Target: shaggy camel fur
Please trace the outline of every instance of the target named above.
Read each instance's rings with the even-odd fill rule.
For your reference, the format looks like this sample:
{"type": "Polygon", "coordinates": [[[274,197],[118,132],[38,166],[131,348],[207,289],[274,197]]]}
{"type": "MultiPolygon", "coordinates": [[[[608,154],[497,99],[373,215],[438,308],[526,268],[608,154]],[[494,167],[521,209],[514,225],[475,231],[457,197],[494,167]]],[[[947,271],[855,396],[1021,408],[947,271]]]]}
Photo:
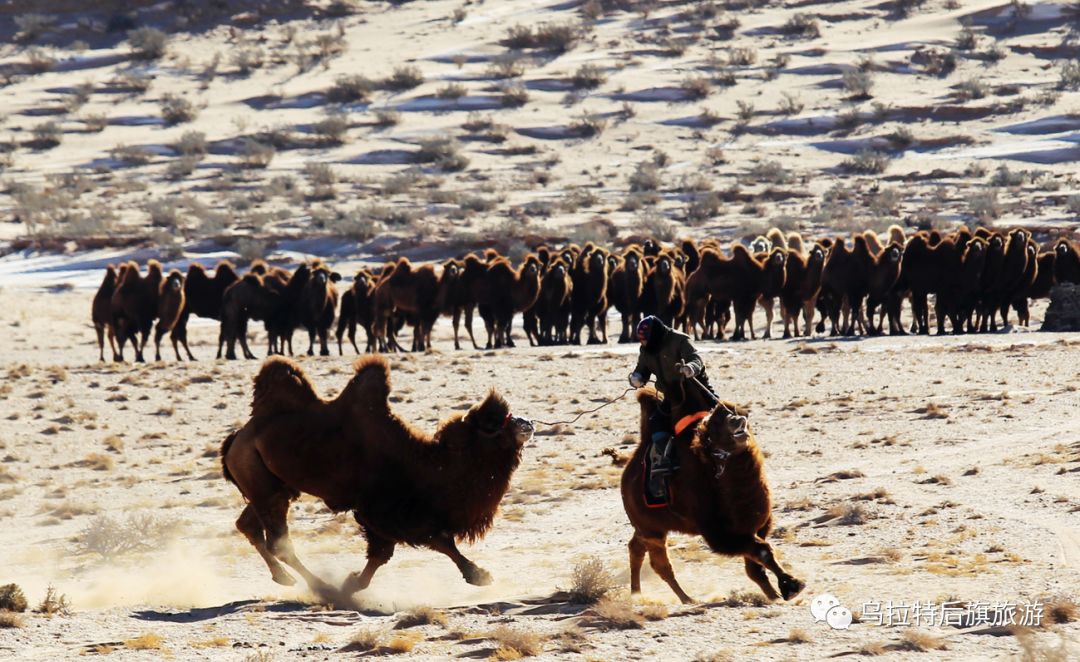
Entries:
{"type": "Polygon", "coordinates": [[[787,253],[786,276],[780,299],[785,339],[790,338],[793,330],[795,336],[799,335],[798,317],[801,311],[804,322],[804,336],[810,337],[816,303],[821,287],[821,277],[826,254],[825,248],[819,244],[814,244],[808,255],[790,247],[787,253]]]}
{"type": "Polygon", "coordinates": [[[789,601],[802,591],[804,583],[786,572],[776,560],[767,538],[772,528],[771,499],[763,468],[763,456],[749,428],[745,410],[731,403],[722,402],[710,411],[704,419],[687,427],[672,441],[679,468],[670,478],[670,498],[666,507],[648,508],[644,499],[645,460],[651,432],[648,422],[658,403],[655,391],[648,389],[639,392],[641,441],[622,472],[621,489],[624,508],[634,529],[629,549],[632,594],[640,592],[640,572],[646,553],[654,570],[685,604],[693,601],[678,583],[667,554],[666,541],[669,531],[701,536],[714,553],[743,557],[746,573],[770,600],[782,597],[789,601]],[[779,595],[770,582],[765,570],[773,572],[778,579],[779,595]]]}
{"type": "Polygon", "coordinates": [[[538,344],[543,345],[566,344],[568,340],[568,331],[571,312],[571,300],[573,286],[567,263],[561,258],[556,258],[551,261],[541,281],[541,289],[535,308],[538,319],[538,344]]]}
{"type": "Polygon", "coordinates": [[[609,279],[608,300],[621,315],[621,329],[618,342],[623,343],[636,342],[633,332],[641,318],[640,303],[645,281],[644,256],[638,246],[630,246],[623,253],[615,270],[609,279]]]}
{"type": "Polygon", "coordinates": [[[110,302],[112,322],[118,341],[117,360],[122,361],[125,342],[130,340],[135,352],[135,362],[144,362],[143,352],[158,311],[158,297],[163,278],[161,263],[155,260],[150,260],[147,265],[147,276],[141,276],[138,265],[134,262],[129,262],[122,266],[118,275],[117,285],[110,302]],[[141,343],[137,337],[141,335],[141,343]]]}
{"type": "Polygon", "coordinates": [[[539,259],[534,255],[528,255],[516,271],[505,258],[493,259],[487,269],[485,296],[479,306],[479,311],[484,321],[488,336],[487,348],[515,347],[511,334],[513,318],[515,314],[529,309],[535,304],[539,296],[541,283],[539,259]]]}
{"type": "Polygon", "coordinates": [[[333,323],[338,303],[338,293],[334,284],[341,280],[341,275],[317,259],[311,266],[311,275],[303,290],[297,303],[299,323],[305,327],[309,335],[309,347],[306,353],[310,356],[314,355],[314,344],[317,335],[320,343],[320,356],[329,356],[328,340],[329,330],[333,323]]]}
{"type": "Polygon", "coordinates": [[[607,294],[608,286],[608,274],[607,251],[590,243],[585,246],[571,272],[573,285],[572,298],[572,310],[570,326],[570,341],[574,344],[581,344],[581,333],[584,327],[588,330],[587,344],[607,343],[606,313],[609,306],[607,294]]]}
{"type": "Polygon", "coordinates": [[[375,288],[375,310],[374,331],[379,351],[393,351],[402,349],[397,342],[395,321],[399,315],[406,315],[414,324],[412,351],[424,351],[430,347],[431,330],[440,312],[438,302],[439,278],[433,265],[414,266],[407,258],[402,257],[397,262],[386,265],[375,288]]]}
{"type": "MultiPolygon", "coordinates": [[[[201,317],[220,321],[222,317],[222,303],[225,291],[240,278],[229,261],[221,261],[214,267],[214,276],[210,278],[201,264],[193,263],[189,266],[184,283],[184,292],[185,304],[179,319],[171,331],[171,338],[174,343],[178,342],[184,347],[189,360],[195,360],[188,345],[187,336],[187,323],[191,314],[201,317]]],[[[222,340],[219,335],[219,352],[222,345],[222,340]]],[[[265,269],[265,263],[259,262],[261,267],[265,269]]],[[[253,263],[252,270],[258,266],[253,263]]],[[[220,352],[216,358],[221,358],[220,352]]]]}
{"type": "Polygon", "coordinates": [[[370,270],[364,268],[356,273],[352,286],[342,296],[340,313],[336,333],[339,355],[343,355],[342,346],[342,340],[347,330],[349,340],[355,352],[360,353],[355,340],[358,323],[365,331],[366,335],[366,353],[374,352],[376,348],[373,334],[375,277],[370,270]]]}
{"type": "MultiPolygon", "coordinates": [[[[161,285],[158,297],[157,322],[154,335],[155,349],[155,360],[161,361],[160,345],[161,339],[166,333],[174,330],[185,306],[184,277],[180,271],[173,269],[161,285]]],[[[178,339],[174,336],[170,336],[178,362],[183,360],[179,350],[178,339]]]]}
{"type": "Polygon", "coordinates": [[[102,282],[94,297],[92,304],[92,322],[95,328],[99,349],[99,360],[104,362],[104,342],[107,335],[114,362],[120,360],[117,350],[115,334],[112,324],[112,317],[111,300],[116,287],[118,277],[116,267],[111,264],[106,267],[106,272],[102,282]]]}
{"type": "Polygon", "coordinates": [[[296,321],[296,305],[312,273],[308,264],[301,264],[293,274],[277,268],[272,269],[264,275],[257,273],[248,273],[226,291],[223,303],[221,342],[227,343],[225,358],[232,360],[236,358],[235,345],[239,341],[245,359],[255,358],[247,343],[247,324],[249,320],[263,320],[268,336],[268,354],[283,353],[287,343],[291,354],[291,338],[296,321]]]}
{"type": "Polygon", "coordinates": [[[391,391],[389,364],[379,356],[366,356],[355,361],[355,374],[335,400],[322,400],[300,366],[288,359],[273,358],[265,362],[255,380],[251,419],[239,430],[228,436],[221,449],[224,477],[235,484],[248,503],[235,524],[265,560],[275,582],[290,586],[295,580],[279,562],[289,565],[314,589],[328,588],[298,560],[288,534],[287,517],[290,503],[303,492],[319,498],[334,512],[351,511],[368,541],[367,564],[361,573],[348,576],[344,589],[348,595],[367,587],[377,569],[389,561],[397,544],[426,547],[450,556],[470,585],[489,585],[492,576],[459,553],[456,542],[480,540],[492,525],[499,504],[520,461],[522,447],[533,435],[532,423],[512,416],[508,405],[494,390],[477,405],[442,422],[433,436],[421,432],[394,413],[387,402],[391,391]]]}

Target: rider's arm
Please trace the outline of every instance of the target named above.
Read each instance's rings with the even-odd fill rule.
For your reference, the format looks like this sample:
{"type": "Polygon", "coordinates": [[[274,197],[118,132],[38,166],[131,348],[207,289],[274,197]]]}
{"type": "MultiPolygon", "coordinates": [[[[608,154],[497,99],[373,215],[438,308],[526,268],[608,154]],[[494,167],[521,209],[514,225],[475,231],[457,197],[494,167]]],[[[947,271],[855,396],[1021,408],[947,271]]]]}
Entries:
{"type": "Polygon", "coordinates": [[[633,371],[633,373],[640,375],[642,382],[647,383],[651,376],[651,372],[644,363],[642,353],[639,353],[639,359],[637,364],[633,371]]]}
{"type": "Polygon", "coordinates": [[[689,340],[682,340],[679,350],[680,360],[687,365],[693,367],[695,375],[700,375],[704,368],[704,364],[701,358],[689,340]]]}

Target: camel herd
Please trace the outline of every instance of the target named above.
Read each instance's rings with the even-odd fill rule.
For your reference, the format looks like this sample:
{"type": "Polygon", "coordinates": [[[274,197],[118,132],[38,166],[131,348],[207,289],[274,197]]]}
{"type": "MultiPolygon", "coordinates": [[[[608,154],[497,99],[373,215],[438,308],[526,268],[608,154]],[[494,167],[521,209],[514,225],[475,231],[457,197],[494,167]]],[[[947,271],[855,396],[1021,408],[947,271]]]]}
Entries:
{"type": "Polygon", "coordinates": [[[329,355],[328,338],[335,319],[339,354],[346,335],[357,354],[356,329],[365,329],[367,353],[404,350],[396,338],[406,324],[412,327],[412,351],[430,349],[433,325],[442,314],[452,319],[455,350],[461,348],[461,318],[473,347],[478,349],[472,319],[478,311],[486,330],[485,348],[513,347],[512,322],[519,313],[530,345],[608,343],[608,312],[613,307],[621,318],[619,342],[631,342],[633,325],[644,315],[654,315],[702,340],[732,338],[756,337],[752,316],[760,304],[766,315],[764,338],[770,338],[777,302],[786,337],[829,332],[834,335],[881,335],[887,319],[889,334],[930,333],[929,296],[933,296],[937,333],[987,332],[1007,327],[1011,307],[1022,326],[1029,324],[1028,301],[1046,296],[1058,282],[1080,283],[1080,245],[1064,236],[1043,247],[1025,230],[959,229],[950,233],[923,230],[909,235],[895,225],[883,240],[871,231],[813,241],[774,229],[748,243],[686,240],[667,246],[651,239],[610,250],[594,244],[538,247],[515,264],[492,248],[435,264],[415,265],[403,257],[378,269],[360,268],[349,288],[339,295],[335,285],[342,277],[318,259],[290,271],[256,260],[242,276],[228,261],[217,264],[211,277],[201,264],[191,264],[186,275],[150,260],[144,275],[133,261],[108,269],[93,302],[92,315],[102,361],[106,335],[117,361],[123,360],[124,345],[130,340],[138,362],[153,328],[157,360],[163,335],[169,333],[178,361],[182,344],[188,359],[194,360],[187,343],[187,322],[191,314],[220,321],[218,357],[235,358],[237,342],[245,358],[255,358],[246,341],[249,321],[263,321],[268,337],[268,354],[292,353],[292,333],[301,326],[308,331],[310,355],[318,338],[321,355],[329,355]],[[901,314],[904,301],[909,301],[912,319],[906,327],[901,314]]]}

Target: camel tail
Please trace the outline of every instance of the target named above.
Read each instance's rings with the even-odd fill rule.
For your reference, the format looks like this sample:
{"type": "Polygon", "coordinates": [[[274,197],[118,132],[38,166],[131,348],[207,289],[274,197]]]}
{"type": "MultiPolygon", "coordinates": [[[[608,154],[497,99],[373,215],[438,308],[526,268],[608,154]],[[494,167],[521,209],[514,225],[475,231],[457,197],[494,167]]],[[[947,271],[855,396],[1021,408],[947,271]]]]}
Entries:
{"type": "Polygon", "coordinates": [[[221,458],[223,475],[226,480],[238,486],[227,465],[226,460],[227,455],[232,444],[235,440],[240,430],[236,430],[227,436],[222,445],[220,453],[221,458]]]}

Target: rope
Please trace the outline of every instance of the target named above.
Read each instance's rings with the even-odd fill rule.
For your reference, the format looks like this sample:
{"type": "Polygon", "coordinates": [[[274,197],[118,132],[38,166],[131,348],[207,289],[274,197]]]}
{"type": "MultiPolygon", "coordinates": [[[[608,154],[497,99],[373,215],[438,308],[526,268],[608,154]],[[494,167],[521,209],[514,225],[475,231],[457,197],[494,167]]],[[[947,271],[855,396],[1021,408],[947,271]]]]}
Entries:
{"type": "Polygon", "coordinates": [[[615,398],[607,401],[593,409],[583,411],[577,414],[574,418],[564,421],[559,421],[551,422],[535,419],[531,422],[547,426],[564,425],[568,425],[574,423],[586,414],[594,413],[622,399],[631,392],[636,390],[633,386],[625,390],[622,394],[615,398]]]}

